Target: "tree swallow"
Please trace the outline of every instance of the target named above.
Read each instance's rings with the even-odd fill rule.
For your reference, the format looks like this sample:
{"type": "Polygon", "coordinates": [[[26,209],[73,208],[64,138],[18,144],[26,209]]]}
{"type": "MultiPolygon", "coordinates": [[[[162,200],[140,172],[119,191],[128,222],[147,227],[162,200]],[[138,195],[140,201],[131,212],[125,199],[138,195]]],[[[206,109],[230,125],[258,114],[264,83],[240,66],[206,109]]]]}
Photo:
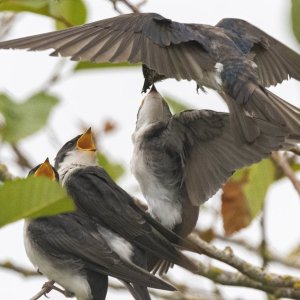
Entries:
{"type": "Polygon", "coordinates": [[[237,138],[246,143],[253,143],[261,131],[249,121],[248,115],[262,118],[274,124],[294,130],[299,128],[300,120],[300,111],[296,108],[267,90],[266,87],[277,84],[291,77],[300,81],[300,55],[269,35],[253,25],[243,20],[229,18],[221,20],[216,26],[197,24],[178,23],[155,13],[131,13],[63,30],[7,41],[0,43],[0,48],[16,48],[33,50],[56,49],[51,55],[67,56],[74,60],[80,60],[96,62],[117,62],[142,63],[145,80],[143,91],[146,91],[154,82],[167,78],[194,80],[201,89],[207,87],[216,90],[226,102],[231,112],[230,118],[234,127],[240,129],[232,132],[237,138]]]}
{"type": "Polygon", "coordinates": [[[259,161],[269,155],[272,151],[281,149],[287,146],[290,141],[286,130],[263,120],[247,117],[252,124],[260,129],[259,135],[253,144],[240,144],[234,139],[232,129],[229,122],[230,114],[206,110],[187,110],[173,116],[167,103],[153,86],[151,90],[146,96],[141,105],[137,116],[136,129],[132,136],[134,147],[133,155],[131,161],[131,170],[139,183],[142,192],[148,203],[150,214],[163,225],[183,237],[187,236],[195,227],[198,217],[199,207],[219,190],[225,182],[236,170],[259,161]]]}
{"type": "MultiPolygon", "coordinates": [[[[133,198],[113,181],[103,168],[97,165],[96,147],[92,135],[90,128],[87,132],[72,139],[63,146],[58,153],[55,159],[55,167],[59,174],[61,182],[72,198],[78,210],[86,214],[100,226],[107,227],[119,237],[134,245],[151,256],[159,258],[178,265],[193,272],[197,271],[199,268],[173,245],[175,235],[149,216],[145,216],[145,212],[137,207],[134,202],[133,198]]],[[[132,250],[128,247],[124,247],[119,250],[122,253],[127,253],[128,260],[131,261],[132,255],[132,250]]],[[[111,241],[114,240],[112,235],[111,241]]],[[[118,244],[114,247],[118,248],[118,244]]]]}
{"type": "MultiPolygon", "coordinates": [[[[94,222],[92,218],[76,210],[76,212],[68,213],[25,221],[24,232],[24,242],[27,255],[32,263],[47,277],[56,282],[75,295],[78,300],[101,300],[106,298],[108,283],[108,275],[124,281],[136,300],[151,299],[146,287],[175,291],[172,286],[154,276],[144,269],[147,265],[145,253],[117,234],[106,227],[94,222]]],[[[48,177],[52,180],[58,180],[58,174],[47,159],[43,164],[39,165],[30,171],[30,175],[48,177]]]]}

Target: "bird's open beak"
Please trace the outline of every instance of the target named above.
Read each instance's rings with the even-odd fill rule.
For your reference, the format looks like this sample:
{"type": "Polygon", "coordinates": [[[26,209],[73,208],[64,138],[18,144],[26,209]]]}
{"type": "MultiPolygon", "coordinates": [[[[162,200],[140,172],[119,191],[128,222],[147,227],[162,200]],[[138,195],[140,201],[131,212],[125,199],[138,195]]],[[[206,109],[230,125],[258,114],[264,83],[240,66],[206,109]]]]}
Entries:
{"type": "Polygon", "coordinates": [[[54,181],[56,180],[56,178],[54,170],[53,170],[48,158],[47,158],[44,163],[41,164],[39,168],[35,171],[34,175],[35,177],[39,177],[42,176],[47,177],[54,181]]]}
{"type": "Polygon", "coordinates": [[[80,150],[92,151],[96,151],[96,147],[92,134],[91,128],[89,128],[77,141],[76,147],[80,150]]]}

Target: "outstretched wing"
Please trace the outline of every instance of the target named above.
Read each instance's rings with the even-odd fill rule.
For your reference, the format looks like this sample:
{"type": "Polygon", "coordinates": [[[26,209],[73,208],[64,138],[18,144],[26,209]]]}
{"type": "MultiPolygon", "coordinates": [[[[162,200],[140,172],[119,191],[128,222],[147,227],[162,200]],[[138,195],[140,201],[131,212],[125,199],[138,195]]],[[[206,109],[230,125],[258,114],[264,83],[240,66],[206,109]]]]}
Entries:
{"type": "Polygon", "coordinates": [[[205,110],[192,110],[183,112],[173,117],[169,125],[169,132],[166,132],[166,144],[172,147],[175,140],[177,145],[177,149],[182,149],[180,155],[183,161],[183,185],[186,189],[189,198],[192,204],[198,206],[206,201],[218,191],[235,170],[259,161],[270,154],[271,151],[280,149],[284,142],[284,132],[278,127],[263,121],[257,120],[253,120],[259,128],[261,132],[259,137],[251,144],[240,144],[234,137],[233,131],[229,121],[229,114],[225,113],[221,113],[205,110]]]}
{"type": "Polygon", "coordinates": [[[258,74],[264,86],[275,85],[291,77],[300,80],[300,55],[277,40],[258,28],[244,20],[229,18],[227,18],[220,21],[216,26],[226,29],[228,33],[244,53],[254,55],[254,61],[258,67],[258,74]]]}
{"type": "Polygon", "coordinates": [[[205,36],[196,32],[187,24],[178,23],[154,13],[144,13],[142,14],[127,14],[59,31],[53,32],[2,42],[0,44],[1,49],[7,48],[36,50],[55,49],[52,55],[57,56],[71,57],[72,60],[82,60],[96,62],[110,62],[115,63],[128,61],[130,63],[142,63],[146,65],[151,69],[155,70],[158,74],[177,79],[197,80],[202,78],[203,70],[210,70],[214,67],[215,63],[210,57],[203,46],[205,43],[205,36]]]}

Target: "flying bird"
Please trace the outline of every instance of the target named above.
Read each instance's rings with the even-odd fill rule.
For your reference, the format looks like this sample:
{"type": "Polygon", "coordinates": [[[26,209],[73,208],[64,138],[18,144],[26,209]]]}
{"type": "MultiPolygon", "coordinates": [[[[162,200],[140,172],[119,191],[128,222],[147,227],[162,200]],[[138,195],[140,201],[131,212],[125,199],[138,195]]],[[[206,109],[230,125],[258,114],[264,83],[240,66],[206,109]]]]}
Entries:
{"type": "MultiPolygon", "coordinates": [[[[133,199],[129,194],[116,184],[102,167],[97,164],[96,147],[92,135],[91,128],[84,133],[74,138],[66,143],[59,151],[55,159],[55,167],[59,174],[61,182],[73,200],[78,210],[86,214],[100,225],[108,228],[119,236],[140,249],[152,257],[156,257],[180,266],[192,272],[198,272],[198,266],[189,259],[177,249],[176,243],[182,242],[181,246],[186,243],[178,236],[164,227],[148,215],[141,209],[137,207],[133,199]]],[[[197,247],[192,246],[189,250],[197,252],[197,247]]],[[[131,253],[130,249],[125,250],[131,258],[131,253]]]]}
{"type": "MultiPolygon", "coordinates": [[[[123,281],[136,300],[151,300],[147,287],[172,291],[176,289],[175,288],[146,271],[147,256],[139,249],[106,227],[95,222],[89,217],[79,211],[67,213],[25,221],[24,232],[24,242],[27,255],[32,263],[47,277],[61,285],[69,292],[75,295],[78,300],[105,300],[108,286],[108,275],[123,281]]],[[[45,176],[53,180],[59,180],[58,173],[50,164],[48,160],[32,169],[29,174],[35,176],[45,176]]]]}
{"type": "Polygon", "coordinates": [[[132,137],[134,149],[131,161],[131,169],[139,184],[142,192],[148,203],[150,214],[163,225],[182,237],[187,236],[194,228],[198,218],[199,206],[215,194],[236,170],[259,161],[269,155],[272,151],[283,149],[300,140],[300,136],[290,135],[284,128],[256,118],[248,117],[249,121],[260,130],[258,138],[251,144],[241,144],[234,139],[233,130],[229,121],[230,117],[228,113],[217,112],[209,110],[186,110],[173,116],[167,103],[154,87],[150,91],[143,100],[138,112],[135,132],[132,137]]]}
{"type": "Polygon", "coordinates": [[[274,124],[294,130],[299,128],[300,110],[269,91],[265,88],[291,78],[300,80],[300,55],[258,28],[244,20],[228,18],[220,21],[216,26],[181,23],[173,21],[155,13],[131,13],[63,30],[26,37],[0,43],[0,49],[6,49],[10,48],[35,50],[56,49],[51,55],[69,57],[73,60],[79,60],[97,62],[119,62],[142,63],[145,80],[142,91],[146,91],[154,82],[167,78],[194,80],[201,89],[207,87],[216,90],[226,102],[231,112],[230,118],[234,127],[239,129],[233,132],[237,138],[246,143],[253,143],[260,133],[260,129],[252,124],[249,120],[248,115],[262,118],[274,124]]]}

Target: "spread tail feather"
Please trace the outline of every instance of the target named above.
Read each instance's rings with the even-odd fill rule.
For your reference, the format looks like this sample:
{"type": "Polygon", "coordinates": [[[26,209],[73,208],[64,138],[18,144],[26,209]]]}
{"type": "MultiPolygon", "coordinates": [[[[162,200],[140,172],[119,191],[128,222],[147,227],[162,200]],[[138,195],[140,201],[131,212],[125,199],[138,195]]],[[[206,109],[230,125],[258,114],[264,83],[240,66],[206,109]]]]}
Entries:
{"type": "Polygon", "coordinates": [[[257,87],[254,91],[249,100],[245,105],[246,110],[256,117],[260,118],[280,127],[287,130],[287,137],[290,136],[296,141],[300,142],[300,109],[287,102],[274,94],[267,90],[263,90],[257,87]]]}

